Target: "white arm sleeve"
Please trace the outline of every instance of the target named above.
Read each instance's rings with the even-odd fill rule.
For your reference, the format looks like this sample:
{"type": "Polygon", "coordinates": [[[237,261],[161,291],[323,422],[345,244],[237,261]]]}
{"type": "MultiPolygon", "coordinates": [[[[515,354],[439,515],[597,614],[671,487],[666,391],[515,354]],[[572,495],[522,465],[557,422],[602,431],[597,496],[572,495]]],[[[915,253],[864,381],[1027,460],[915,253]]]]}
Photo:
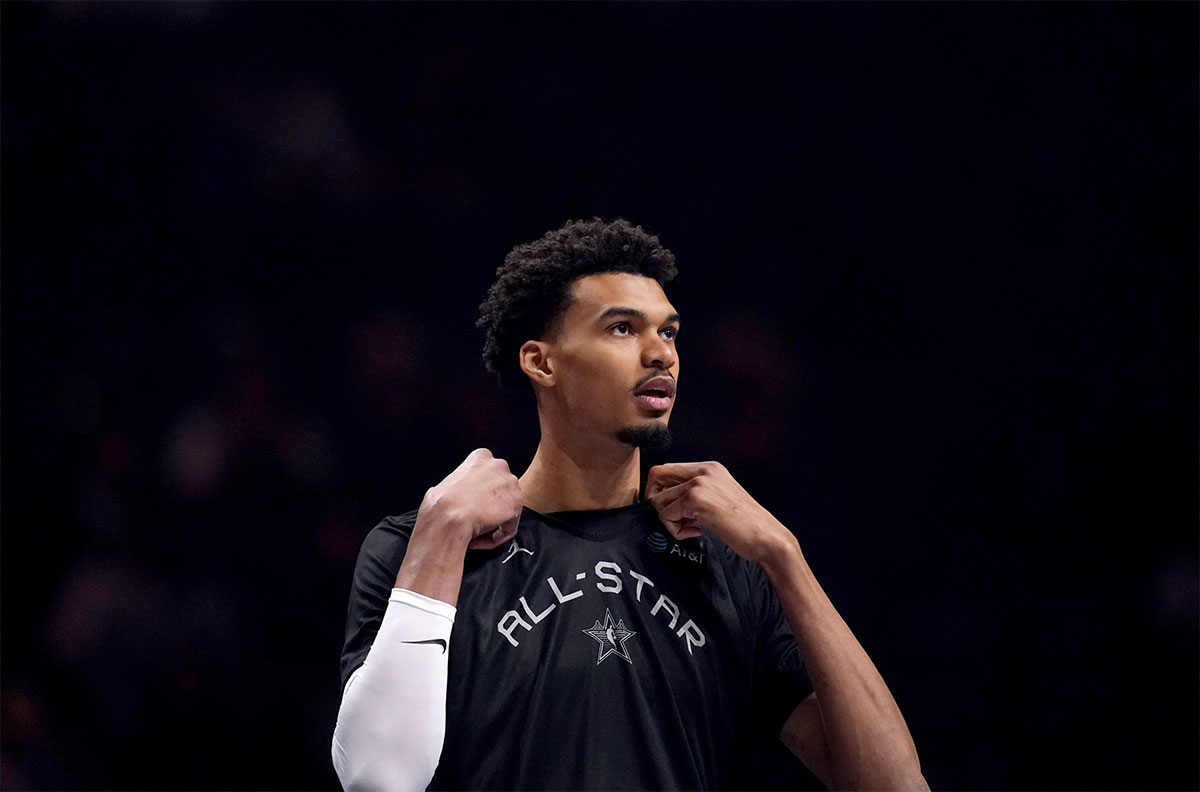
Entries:
{"type": "Polygon", "coordinates": [[[352,673],[344,690],[332,742],[332,759],[339,778],[345,790],[424,790],[431,781],[439,759],[444,739],[449,640],[456,609],[449,604],[402,588],[393,588],[378,634],[362,665],[352,673]]]}

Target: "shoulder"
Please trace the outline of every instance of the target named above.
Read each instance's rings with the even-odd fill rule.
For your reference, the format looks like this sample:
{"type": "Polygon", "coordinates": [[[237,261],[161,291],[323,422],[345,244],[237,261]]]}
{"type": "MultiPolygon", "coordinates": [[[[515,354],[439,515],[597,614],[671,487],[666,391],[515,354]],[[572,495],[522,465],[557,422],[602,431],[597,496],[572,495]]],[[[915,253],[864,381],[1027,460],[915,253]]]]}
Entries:
{"type": "Polygon", "coordinates": [[[702,528],[702,533],[700,538],[711,561],[726,569],[728,573],[742,577],[748,577],[757,566],[741,557],[727,544],[708,528],[702,528]]]}
{"type": "Polygon", "coordinates": [[[386,517],[370,530],[364,539],[358,555],[357,567],[360,573],[367,567],[380,567],[393,570],[398,569],[411,536],[418,512],[414,510],[399,515],[386,517]]]}
{"type": "Polygon", "coordinates": [[[731,595],[736,603],[756,607],[760,605],[764,590],[770,591],[770,585],[762,569],[756,564],[743,558],[711,531],[705,527],[702,531],[702,537],[710,563],[722,569],[731,595]]]}
{"type": "Polygon", "coordinates": [[[418,511],[412,510],[396,516],[387,516],[371,529],[364,541],[364,546],[383,546],[400,542],[406,543],[411,537],[413,528],[417,519],[418,511]]]}

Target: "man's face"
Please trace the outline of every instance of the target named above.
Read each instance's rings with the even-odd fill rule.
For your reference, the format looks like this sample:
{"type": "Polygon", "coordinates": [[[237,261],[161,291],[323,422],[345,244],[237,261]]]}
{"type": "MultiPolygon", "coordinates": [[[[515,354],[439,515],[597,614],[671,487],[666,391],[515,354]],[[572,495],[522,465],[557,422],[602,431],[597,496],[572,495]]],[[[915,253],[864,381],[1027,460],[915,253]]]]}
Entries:
{"type": "Polygon", "coordinates": [[[586,434],[615,436],[627,443],[640,444],[635,438],[650,439],[667,435],[666,426],[675,401],[675,385],[678,372],[676,341],[680,318],[656,280],[632,274],[611,273],[582,277],[571,286],[572,301],[562,317],[559,332],[550,339],[548,353],[555,380],[555,396],[565,407],[565,414],[571,427],[586,434]]]}

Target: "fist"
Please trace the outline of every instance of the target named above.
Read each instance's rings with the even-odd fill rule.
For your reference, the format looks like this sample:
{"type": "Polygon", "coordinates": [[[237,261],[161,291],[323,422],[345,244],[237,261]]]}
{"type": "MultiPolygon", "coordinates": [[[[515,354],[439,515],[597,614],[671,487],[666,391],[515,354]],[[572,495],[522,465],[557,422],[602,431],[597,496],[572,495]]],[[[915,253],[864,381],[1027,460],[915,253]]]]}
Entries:
{"type": "Polygon", "coordinates": [[[710,530],[743,558],[760,564],[793,540],[789,531],[749,495],[723,466],[715,462],[658,465],[649,469],[645,494],[656,510],[661,521],[673,536],[681,540],[701,535],[701,526],[710,530]]]}
{"type": "Polygon", "coordinates": [[[471,549],[493,549],[515,536],[523,504],[523,497],[517,480],[504,460],[496,458],[486,449],[476,449],[452,472],[438,484],[427,491],[420,508],[419,519],[424,518],[425,524],[443,524],[449,530],[458,532],[471,549]]]}

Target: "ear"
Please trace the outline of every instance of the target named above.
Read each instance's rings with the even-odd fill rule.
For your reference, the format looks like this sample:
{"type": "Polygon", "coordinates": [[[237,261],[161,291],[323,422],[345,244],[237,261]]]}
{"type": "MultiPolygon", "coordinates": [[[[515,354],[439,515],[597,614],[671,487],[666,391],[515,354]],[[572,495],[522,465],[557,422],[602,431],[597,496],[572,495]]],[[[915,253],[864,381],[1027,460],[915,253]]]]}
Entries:
{"type": "Polygon", "coordinates": [[[549,387],[554,385],[554,374],[549,357],[549,345],[544,342],[531,340],[524,343],[519,350],[519,359],[521,368],[534,384],[549,387]]]}

